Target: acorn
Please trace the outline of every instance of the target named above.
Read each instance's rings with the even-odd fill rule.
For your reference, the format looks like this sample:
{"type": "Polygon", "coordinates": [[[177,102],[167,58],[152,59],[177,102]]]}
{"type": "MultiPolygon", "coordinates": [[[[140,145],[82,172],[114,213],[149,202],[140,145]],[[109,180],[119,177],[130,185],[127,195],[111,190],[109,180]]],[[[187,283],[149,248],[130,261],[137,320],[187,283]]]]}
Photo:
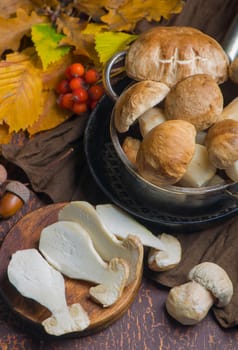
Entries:
{"type": "Polygon", "coordinates": [[[29,190],[25,185],[20,182],[16,181],[11,181],[6,185],[4,194],[0,200],[0,218],[4,218],[5,219],[10,217],[17,213],[29,199],[30,195],[30,191],[29,190]]]}

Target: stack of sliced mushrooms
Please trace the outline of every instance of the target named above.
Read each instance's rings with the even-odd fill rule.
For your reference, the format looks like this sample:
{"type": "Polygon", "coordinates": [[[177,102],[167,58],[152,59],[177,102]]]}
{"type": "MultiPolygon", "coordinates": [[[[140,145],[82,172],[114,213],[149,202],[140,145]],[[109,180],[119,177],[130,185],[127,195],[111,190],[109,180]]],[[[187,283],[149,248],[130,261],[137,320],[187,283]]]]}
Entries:
{"type": "Polygon", "coordinates": [[[159,186],[174,185],[186,187],[199,187],[223,184],[227,181],[238,181],[238,96],[230,104],[224,107],[224,100],[220,85],[229,79],[235,80],[237,70],[231,65],[225,52],[216,40],[196,29],[189,27],[175,27],[156,27],[140,35],[137,40],[133,42],[126,55],[125,68],[128,76],[137,81],[122,92],[115,104],[114,113],[114,124],[118,133],[126,133],[122,144],[122,148],[128,158],[140,175],[148,181],[159,186]],[[140,137],[135,137],[131,130],[137,122],[139,126],[140,137]]]}
{"type": "Polygon", "coordinates": [[[17,251],[12,256],[8,268],[8,276],[9,280],[23,296],[33,299],[49,309],[53,315],[42,322],[47,334],[60,335],[71,332],[81,331],[90,325],[90,320],[86,310],[78,303],[67,306],[65,292],[64,276],[74,279],[91,282],[96,285],[89,288],[89,295],[93,301],[105,308],[115,304],[122,295],[124,288],[141,277],[144,252],[143,245],[150,247],[151,251],[149,257],[149,267],[154,270],[161,271],[172,268],[181,261],[181,245],[175,237],[164,233],[158,237],[154,236],[150,231],[127,214],[111,204],[94,206],[87,202],[76,201],[68,204],[61,209],[58,215],[58,221],[44,228],[41,232],[38,249],[26,249],[17,251]]]}
{"type": "MultiPolygon", "coordinates": [[[[94,207],[89,202],[75,201],[65,205],[58,215],[58,221],[44,228],[41,232],[38,248],[18,250],[12,255],[7,271],[9,280],[22,295],[36,301],[50,310],[52,315],[41,323],[47,333],[58,336],[63,334],[85,330],[90,324],[90,318],[87,312],[80,303],[67,306],[64,276],[73,279],[92,282],[93,286],[89,288],[89,295],[90,299],[105,308],[114,305],[122,295],[124,288],[140,277],[142,271],[144,251],[143,246],[149,248],[148,259],[148,266],[151,270],[159,272],[171,269],[178,265],[182,256],[181,245],[175,236],[163,233],[157,237],[128,214],[112,204],[101,204],[94,207]]],[[[166,302],[166,306],[170,315],[183,324],[195,324],[204,318],[213,304],[223,307],[230,302],[233,292],[232,283],[224,270],[219,266],[210,262],[206,262],[194,267],[187,278],[192,282],[171,289],[166,302]]]]}

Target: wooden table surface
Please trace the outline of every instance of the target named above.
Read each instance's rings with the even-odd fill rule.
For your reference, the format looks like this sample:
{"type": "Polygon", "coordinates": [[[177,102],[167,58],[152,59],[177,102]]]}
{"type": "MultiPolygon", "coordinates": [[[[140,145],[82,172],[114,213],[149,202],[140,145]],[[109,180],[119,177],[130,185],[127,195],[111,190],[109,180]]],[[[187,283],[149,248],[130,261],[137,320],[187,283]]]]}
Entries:
{"type": "MultiPolygon", "coordinates": [[[[237,328],[225,330],[220,327],[211,312],[202,322],[195,326],[182,326],[169,317],[165,309],[165,300],[168,293],[168,289],[153,282],[144,275],[142,281],[139,291],[134,301],[127,311],[120,318],[107,328],[89,336],[66,339],[59,338],[49,339],[35,333],[28,324],[14,315],[4,301],[0,297],[0,350],[63,350],[67,349],[74,350],[152,350],[233,350],[238,349],[238,332],[237,328]]],[[[35,193],[31,193],[31,198],[27,205],[11,219],[0,221],[0,240],[3,241],[11,227],[26,214],[36,209],[45,205],[45,202],[38,197],[35,193]]],[[[93,195],[104,196],[87,174],[88,183],[92,191],[93,195]]]]}

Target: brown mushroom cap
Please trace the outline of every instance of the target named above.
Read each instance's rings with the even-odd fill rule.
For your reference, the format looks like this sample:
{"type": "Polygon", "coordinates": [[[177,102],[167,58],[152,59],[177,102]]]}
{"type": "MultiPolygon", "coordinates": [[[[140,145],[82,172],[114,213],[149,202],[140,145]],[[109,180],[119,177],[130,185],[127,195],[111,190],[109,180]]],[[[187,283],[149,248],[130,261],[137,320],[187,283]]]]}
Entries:
{"type": "Polygon", "coordinates": [[[215,305],[219,307],[223,307],[227,305],[230,301],[232,297],[233,293],[233,285],[230,279],[225,270],[218,265],[214,263],[210,262],[204,262],[197,265],[191,269],[188,275],[189,280],[194,281],[202,285],[205,289],[209,290],[216,299],[215,305]]]}
{"type": "Polygon", "coordinates": [[[196,128],[190,123],[183,120],[168,120],[155,127],[146,135],[142,141],[137,155],[136,164],[139,174],[150,182],[156,185],[166,185],[173,184],[180,180],[186,171],[188,165],[195,151],[195,144],[196,128]]]}
{"type": "Polygon", "coordinates": [[[215,123],[223,109],[223,95],[218,85],[212,77],[206,74],[198,74],[186,78],[176,84],[170,91],[166,97],[165,102],[165,112],[167,119],[181,119],[186,120],[193,124],[198,131],[205,130],[215,123]]]}
{"type": "Polygon", "coordinates": [[[162,82],[169,86],[172,86],[186,77],[196,74],[208,74],[212,76],[217,83],[221,83],[227,80],[229,60],[225,52],[216,40],[200,31],[194,28],[189,27],[167,26],[157,26],[141,34],[131,45],[127,54],[125,63],[127,74],[135,80],[143,80],[148,79],[162,82]]]}
{"type": "Polygon", "coordinates": [[[115,127],[118,132],[126,132],[129,128],[144,112],[158,104],[162,101],[169,92],[169,88],[164,84],[159,82],[151,81],[142,81],[134,84],[122,92],[117,101],[115,105],[114,113],[114,117],[115,127]]]}
{"type": "Polygon", "coordinates": [[[209,130],[205,142],[208,152],[211,163],[216,167],[220,169],[225,169],[231,166],[238,158],[238,121],[231,119],[224,119],[214,124],[209,130]]]}

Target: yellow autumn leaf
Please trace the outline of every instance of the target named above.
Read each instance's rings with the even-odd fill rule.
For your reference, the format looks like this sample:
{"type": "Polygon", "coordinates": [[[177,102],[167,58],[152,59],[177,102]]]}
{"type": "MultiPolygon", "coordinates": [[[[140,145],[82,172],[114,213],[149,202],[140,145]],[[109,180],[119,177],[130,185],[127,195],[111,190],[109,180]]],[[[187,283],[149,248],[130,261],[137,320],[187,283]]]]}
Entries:
{"type": "Polygon", "coordinates": [[[5,123],[1,125],[0,126],[0,144],[5,144],[9,143],[12,137],[12,136],[9,132],[9,128],[5,123]]]}
{"type": "Polygon", "coordinates": [[[95,35],[102,32],[103,31],[107,29],[107,26],[103,24],[96,23],[90,22],[92,23],[88,23],[86,27],[81,32],[82,34],[89,35],[95,35]]]}
{"type": "Polygon", "coordinates": [[[116,31],[133,31],[136,25],[140,20],[145,19],[149,21],[160,21],[161,17],[168,18],[171,14],[175,14],[181,12],[184,2],[181,0],[149,0],[145,1],[135,0],[129,0],[124,4],[120,6],[116,7],[111,6],[107,7],[108,13],[101,17],[102,21],[108,24],[109,30],[116,31]]]}
{"type": "Polygon", "coordinates": [[[19,8],[16,13],[16,17],[11,17],[6,19],[0,16],[0,56],[6,49],[10,49],[14,51],[18,50],[22,37],[27,34],[30,34],[31,26],[38,23],[43,23],[48,21],[47,17],[42,16],[38,16],[34,11],[29,16],[23,9],[19,8]]]}
{"type": "Polygon", "coordinates": [[[59,125],[71,116],[73,114],[70,111],[60,108],[56,102],[57,97],[56,96],[54,91],[52,90],[48,90],[50,91],[44,91],[43,94],[43,103],[44,107],[40,116],[36,122],[31,126],[27,129],[29,133],[31,136],[42,131],[48,130],[55,127],[59,125]]]}
{"type": "MultiPolygon", "coordinates": [[[[91,18],[95,18],[98,19],[106,13],[105,9],[111,1],[109,0],[75,0],[73,6],[79,11],[85,13],[91,17],[91,18]]],[[[117,1],[121,2],[119,0],[117,1]]]]}
{"type": "Polygon", "coordinates": [[[5,122],[9,127],[9,132],[24,130],[35,122],[38,118],[41,112],[42,106],[42,81],[38,70],[33,67],[30,63],[17,63],[4,61],[0,63],[0,123],[5,122]]]}
{"type": "Polygon", "coordinates": [[[96,34],[95,39],[95,46],[96,50],[98,53],[100,60],[101,63],[104,64],[117,52],[118,52],[127,48],[130,43],[137,38],[137,35],[135,35],[119,32],[102,32],[104,33],[100,33],[96,34]]]}
{"type": "Polygon", "coordinates": [[[89,61],[93,61],[96,66],[98,65],[98,57],[95,49],[94,40],[94,34],[83,34],[82,32],[86,27],[88,23],[82,23],[80,24],[77,18],[74,18],[67,15],[62,15],[57,21],[58,30],[61,30],[65,36],[60,42],[61,45],[70,45],[74,47],[74,54],[78,56],[85,56],[89,61]]]}

